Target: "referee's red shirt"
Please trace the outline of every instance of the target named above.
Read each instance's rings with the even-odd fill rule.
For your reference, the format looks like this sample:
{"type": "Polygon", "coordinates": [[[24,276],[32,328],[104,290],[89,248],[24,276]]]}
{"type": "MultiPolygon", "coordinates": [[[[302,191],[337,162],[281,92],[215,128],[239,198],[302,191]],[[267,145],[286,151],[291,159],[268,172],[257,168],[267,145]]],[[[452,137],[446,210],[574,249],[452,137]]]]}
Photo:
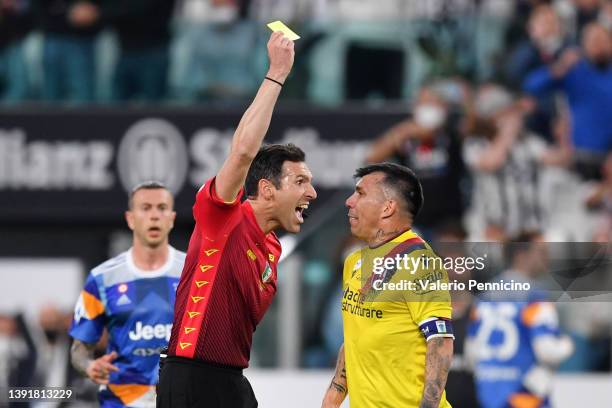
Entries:
{"type": "Polygon", "coordinates": [[[189,245],[186,259],[176,297],[174,321],[168,354],[199,360],[206,362],[244,368],[248,366],[253,332],[271,303],[277,289],[277,265],[281,252],[281,245],[273,232],[265,235],[256,222],[252,208],[248,201],[241,203],[242,190],[234,203],[225,203],[216,196],[213,178],[205,183],[197,194],[193,212],[196,223],[189,245]]]}

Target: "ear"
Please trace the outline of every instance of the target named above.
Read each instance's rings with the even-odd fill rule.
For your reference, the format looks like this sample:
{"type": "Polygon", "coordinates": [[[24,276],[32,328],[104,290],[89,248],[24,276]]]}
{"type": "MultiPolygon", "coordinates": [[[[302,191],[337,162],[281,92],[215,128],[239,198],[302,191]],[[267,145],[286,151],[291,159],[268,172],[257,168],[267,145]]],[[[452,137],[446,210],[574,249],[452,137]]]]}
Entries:
{"type": "Polygon", "coordinates": [[[132,212],[133,211],[128,210],[126,211],[125,212],[125,218],[128,226],[133,232],[134,228],[134,216],[132,212]]]}
{"type": "Polygon", "coordinates": [[[274,197],[274,193],[276,189],[272,182],[266,179],[260,179],[258,183],[258,195],[262,197],[265,200],[272,200],[274,197]]]}
{"type": "Polygon", "coordinates": [[[382,210],[382,218],[388,218],[394,215],[398,210],[398,205],[397,201],[388,199],[384,202],[382,210]]]}

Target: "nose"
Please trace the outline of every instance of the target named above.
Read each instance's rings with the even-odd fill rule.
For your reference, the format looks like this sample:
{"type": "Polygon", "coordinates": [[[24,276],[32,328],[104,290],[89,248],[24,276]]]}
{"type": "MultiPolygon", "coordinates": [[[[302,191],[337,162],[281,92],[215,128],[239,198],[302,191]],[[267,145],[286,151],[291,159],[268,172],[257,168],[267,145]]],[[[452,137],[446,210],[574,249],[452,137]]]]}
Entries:
{"type": "Polygon", "coordinates": [[[317,193],[313,185],[311,184],[310,184],[308,189],[306,195],[309,200],[313,200],[317,198],[317,193]]]}
{"type": "Polygon", "coordinates": [[[351,194],[353,195],[349,196],[345,202],[346,207],[351,208],[353,208],[354,202],[354,198],[355,194],[351,194]]]}

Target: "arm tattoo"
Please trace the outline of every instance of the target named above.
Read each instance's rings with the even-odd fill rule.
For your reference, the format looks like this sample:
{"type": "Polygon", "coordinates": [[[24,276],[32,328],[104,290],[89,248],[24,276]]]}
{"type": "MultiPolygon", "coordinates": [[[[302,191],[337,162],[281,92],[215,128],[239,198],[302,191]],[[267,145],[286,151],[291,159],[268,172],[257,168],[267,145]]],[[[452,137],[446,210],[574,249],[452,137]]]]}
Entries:
{"type": "Polygon", "coordinates": [[[338,392],[344,395],[348,392],[348,388],[347,384],[345,363],[344,346],[342,345],[339,351],[336,366],[336,370],[334,376],[332,380],[329,388],[334,389],[338,392]]]}
{"type": "Polygon", "coordinates": [[[425,376],[425,382],[422,400],[418,408],[436,408],[439,406],[441,397],[445,387],[452,359],[453,349],[452,339],[448,338],[434,338],[428,341],[427,346],[425,376]]]}
{"type": "Polygon", "coordinates": [[[84,343],[80,341],[75,339],[71,347],[71,361],[74,368],[82,375],[87,376],[87,368],[89,364],[93,359],[95,344],[84,343]]]}
{"type": "Polygon", "coordinates": [[[343,385],[338,383],[333,380],[332,379],[330,386],[331,389],[332,387],[337,391],[342,394],[346,394],[347,393],[347,389],[343,385]]]}

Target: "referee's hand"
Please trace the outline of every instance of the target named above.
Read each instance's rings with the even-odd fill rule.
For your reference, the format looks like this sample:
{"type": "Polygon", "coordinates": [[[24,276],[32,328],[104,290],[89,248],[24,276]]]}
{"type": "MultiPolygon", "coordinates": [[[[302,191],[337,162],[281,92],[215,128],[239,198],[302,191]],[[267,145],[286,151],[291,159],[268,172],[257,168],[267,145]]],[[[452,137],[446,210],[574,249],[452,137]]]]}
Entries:
{"type": "Polygon", "coordinates": [[[283,35],[281,31],[272,33],[267,45],[270,66],[267,75],[277,81],[283,83],[289,74],[293,65],[295,53],[294,50],[294,42],[283,35]]]}
{"type": "Polygon", "coordinates": [[[116,366],[112,364],[112,361],[116,359],[118,354],[114,351],[90,362],[86,371],[87,375],[94,383],[99,384],[104,384],[104,385],[109,383],[109,376],[111,371],[117,372],[119,370],[116,366]]]}

